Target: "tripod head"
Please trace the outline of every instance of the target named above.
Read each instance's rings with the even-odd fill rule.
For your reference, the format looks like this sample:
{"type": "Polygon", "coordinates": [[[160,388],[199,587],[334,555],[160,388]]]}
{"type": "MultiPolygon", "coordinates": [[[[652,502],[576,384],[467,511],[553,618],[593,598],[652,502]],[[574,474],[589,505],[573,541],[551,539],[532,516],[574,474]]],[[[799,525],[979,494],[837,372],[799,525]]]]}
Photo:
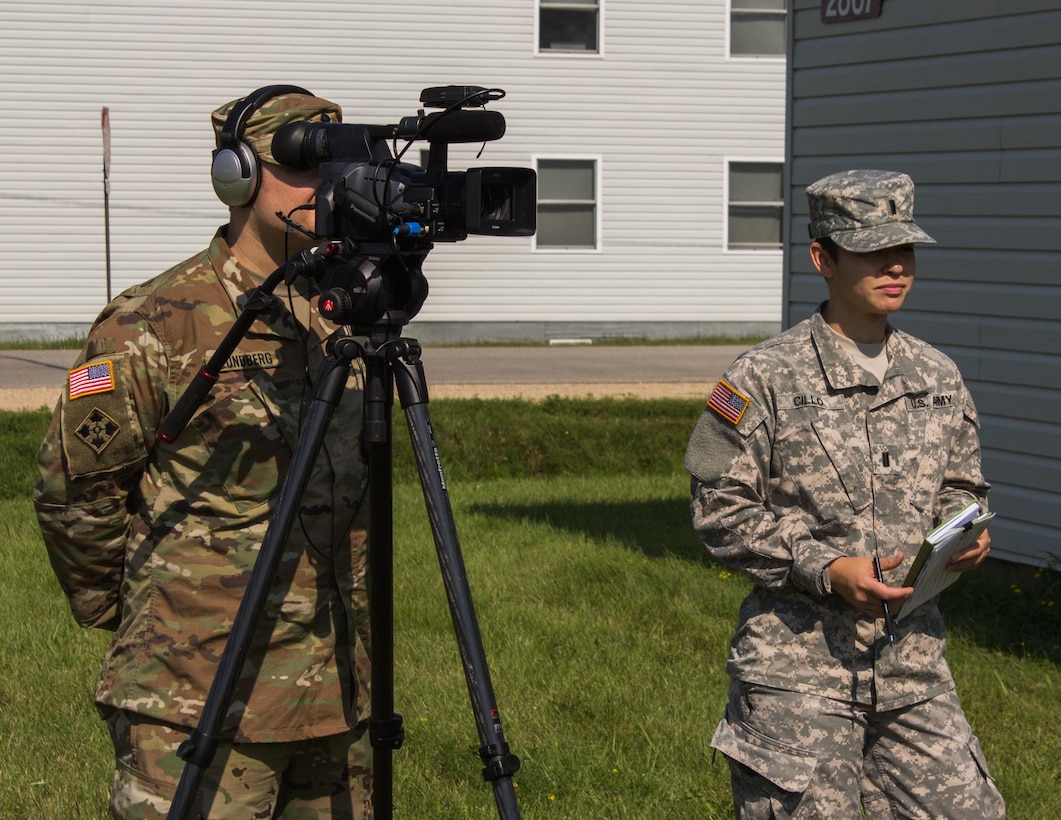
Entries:
{"type": "Polygon", "coordinates": [[[323,289],[318,305],[321,315],[338,325],[348,325],[358,330],[365,330],[382,325],[391,328],[401,328],[418,313],[428,295],[428,282],[420,268],[427,253],[392,253],[386,245],[373,247],[371,243],[356,243],[348,238],[328,243],[333,249],[324,259],[325,270],[321,277],[323,289]]]}

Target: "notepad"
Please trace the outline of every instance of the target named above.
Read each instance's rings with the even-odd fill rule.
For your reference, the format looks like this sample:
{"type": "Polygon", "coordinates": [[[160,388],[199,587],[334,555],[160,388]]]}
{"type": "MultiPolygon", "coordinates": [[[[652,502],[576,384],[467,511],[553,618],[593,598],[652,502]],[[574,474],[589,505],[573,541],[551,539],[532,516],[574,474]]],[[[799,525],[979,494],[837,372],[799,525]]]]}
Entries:
{"type": "Polygon", "coordinates": [[[928,533],[902,586],[914,587],[914,593],[901,607],[894,619],[899,620],[958,580],[961,572],[949,572],[945,568],[951,557],[974,543],[995,513],[982,513],[978,502],[972,502],[958,513],[928,533]]]}

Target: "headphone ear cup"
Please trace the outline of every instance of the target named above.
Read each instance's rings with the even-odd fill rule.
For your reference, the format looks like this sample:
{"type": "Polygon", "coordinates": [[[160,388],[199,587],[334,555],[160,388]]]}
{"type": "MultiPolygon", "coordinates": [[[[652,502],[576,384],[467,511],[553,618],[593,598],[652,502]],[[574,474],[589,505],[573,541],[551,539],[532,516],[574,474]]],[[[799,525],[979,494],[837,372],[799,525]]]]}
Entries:
{"type": "Polygon", "coordinates": [[[260,185],[260,176],[257,157],[253,149],[246,142],[240,141],[233,147],[220,148],[214,151],[211,169],[211,177],[214,190],[219,199],[228,207],[238,207],[246,205],[252,201],[260,185]]]}
{"type": "Polygon", "coordinates": [[[281,94],[294,93],[312,96],[311,92],[298,86],[272,85],[261,88],[234,104],[218,137],[218,147],[213,153],[211,172],[212,183],[216,194],[222,202],[230,207],[244,206],[253,201],[261,184],[261,177],[258,157],[253,148],[243,140],[244,129],[252,114],[268,100],[281,94]]]}

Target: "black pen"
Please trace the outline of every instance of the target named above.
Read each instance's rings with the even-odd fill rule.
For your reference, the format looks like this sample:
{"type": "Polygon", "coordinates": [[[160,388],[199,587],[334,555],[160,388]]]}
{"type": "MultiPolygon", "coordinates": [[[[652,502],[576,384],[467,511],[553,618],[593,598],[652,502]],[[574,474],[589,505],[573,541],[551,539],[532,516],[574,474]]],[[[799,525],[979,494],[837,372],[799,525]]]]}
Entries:
{"type": "MultiPolygon", "coordinates": [[[[896,639],[894,625],[892,619],[888,602],[882,599],[881,603],[883,608],[886,633],[889,643],[894,644],[896,639]]],[[[876,577],[879,582],[884,583],[884,580],[880,564],[879,557],[873,556],[873,563],[876,577]]]]}

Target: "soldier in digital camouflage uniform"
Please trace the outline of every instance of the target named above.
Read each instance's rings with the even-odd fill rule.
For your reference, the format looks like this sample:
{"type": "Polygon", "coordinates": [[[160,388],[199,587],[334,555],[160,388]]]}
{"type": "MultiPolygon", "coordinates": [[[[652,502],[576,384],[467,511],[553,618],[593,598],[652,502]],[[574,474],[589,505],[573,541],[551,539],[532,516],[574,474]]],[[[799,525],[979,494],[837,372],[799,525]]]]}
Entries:
{"type": "MultiPolygon", "coordinates": [[[[80,625],[114,631],[95,697],[113,737],[117,757],[111,809],[117,817],[164,817],[185,764],[174,752],[196,725],[305,420],[326,337],[336,329],[318,315],[314,284],[300,279],[278,289],[276,304],[256,319],[190,424],[172,444],[156,437],[156,429],[232,326],[249,293],[294,252],[312,241],[286,231],[277,210],[313,228],[312,200],[320,181],[314,173],[277,166],[269,150],[274,131],[286,121],[340,119],[339,106],[307,94],[289,93],[266,100],[247,120],[243,139],[258,154],[260,184],[250,203],[233,208],[207,250],[115,298],[95,321],[38,456],[42,479],[35,492],[36,510],[53,567],[80,625]]],[[[366,588],[366,469],[361,456],[362,398],[359,368],[354,368],[317,460],[223,726],[221,745],[204,777],[197,817],[366,817],[370,815],[371,758],[367,726],[369,672],[366,588]]],[[[214,112],[212,121],[217,134],[235,101],[214,112]]]]}
{"type": "MultiPolygon", "coordinates": [[[[985,508],[988,485],[981,474],[977,411],[955,364],[939,350],[888,325],[888,316],[901,307],[915,276],[914,244],[935,242],[913,222],[913,182],[903,173],[851,170],[824,178],[808,187],[812,260],[828,285],[829,298],[812,317],[737,358],[713,389],[687,448],[685,464],[692,476],[692,523],[712,556],[755,581],[742,607],[727,666],[731,679],[729,703],[711,743],[728,758],[738,818],[854,818],[908,818],[992,818],[1004,816],[1004,805],[960,706],[945,656],[945,630],[935,599],[906,614],[899,609],[912,590],[900,586],[926,531],[974,500],[985,508]],[[895,644],[886,637],[882,599],[898,614],[895,644]],[[872,559],[879,556],[886,583],[876,581],[872,559]]],[[[949,569],[964,571],[979,565],[989,552],[986,530],[977,543],[953,559],[949,569]]]]}

